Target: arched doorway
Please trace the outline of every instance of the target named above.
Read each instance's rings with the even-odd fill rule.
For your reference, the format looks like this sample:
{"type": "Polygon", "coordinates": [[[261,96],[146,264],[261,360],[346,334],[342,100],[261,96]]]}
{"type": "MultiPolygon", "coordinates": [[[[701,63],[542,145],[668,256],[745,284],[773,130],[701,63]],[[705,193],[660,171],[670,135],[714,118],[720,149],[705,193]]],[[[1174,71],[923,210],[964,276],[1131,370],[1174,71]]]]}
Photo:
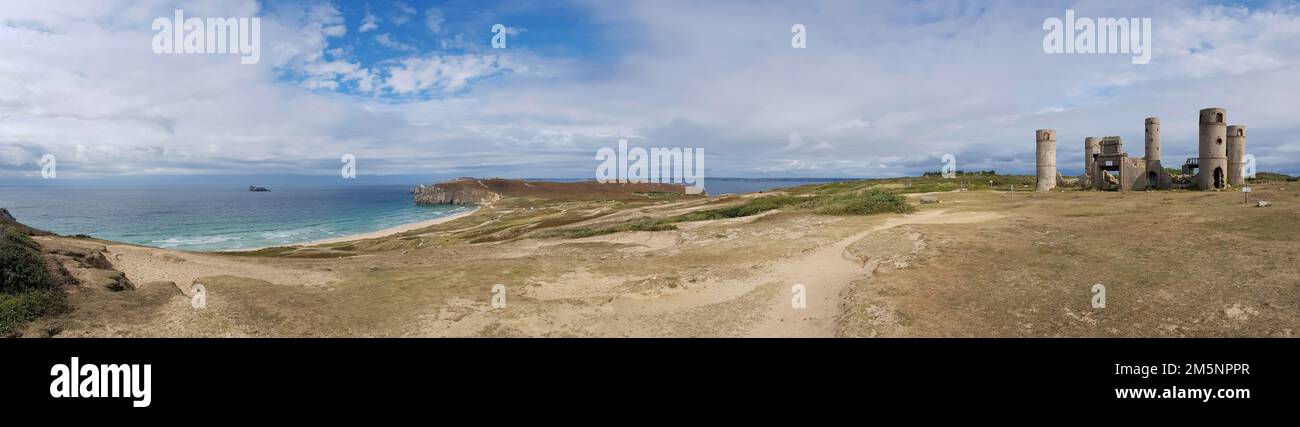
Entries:
{"type": "Polygon", "coordinates": [[[1213,184],[1215,189],[1224,189],[1224,173],[1222,168],[1217,168],[1217,166],[1213,172],[1213,184]]]}
{"type": "Polygon", "coordinates": [[[1148,174],[1148,178],[1147,189],[1158,189],[1158,174],[1151,170],[1148,174]]]}

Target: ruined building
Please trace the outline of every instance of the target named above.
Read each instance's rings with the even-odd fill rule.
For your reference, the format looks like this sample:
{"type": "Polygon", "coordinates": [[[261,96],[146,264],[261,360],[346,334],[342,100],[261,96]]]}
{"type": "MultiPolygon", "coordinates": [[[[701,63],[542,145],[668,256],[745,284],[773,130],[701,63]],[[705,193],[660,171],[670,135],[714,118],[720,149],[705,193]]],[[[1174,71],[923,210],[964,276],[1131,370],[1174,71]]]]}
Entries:
{"type": "MultiPolygon", "coordinates": [[[[1119,191],[1183,188],[1198,188],[1204,190],[1222,190],[1231,185],[1244,185],[1245,126],[1226,126],[1226,110],[1219,108],[1207,108],[1199,112],[1199,156],[1185,161],[1180,174],[1176,177],[1167,172],[1161,160],[1160,119],[1153,117],[1145,119],[1145,157],[1131,158],[1123,149],[1122,139],[1118,136],[1084,138],[1085,163],[1080,185],[1084,188],[1119,191]]],[[[1045,191],[1054,186],[1055,176],[1044,179],[1044,159],[1050,159],[1051,174],[1055,175],[1055,132],[1050,132],[1050,145],[1045,143],[1041,129],[1037,135],[1039,191],[1045,191]],[[1046,147],[1053,151],[1050,155],[1043,152],[1046,147]]]]}

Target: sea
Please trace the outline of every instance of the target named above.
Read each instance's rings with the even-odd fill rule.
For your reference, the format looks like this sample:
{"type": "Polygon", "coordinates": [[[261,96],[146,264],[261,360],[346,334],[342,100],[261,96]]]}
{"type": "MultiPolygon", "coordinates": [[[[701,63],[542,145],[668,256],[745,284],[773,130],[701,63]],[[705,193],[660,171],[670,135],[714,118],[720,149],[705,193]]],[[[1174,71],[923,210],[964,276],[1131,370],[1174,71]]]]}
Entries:
{"type": "MultiPolygon", "coordinates": [[[[112,184],[108,185],[0,185],[0,205],[25,224],[64,235],[84,234],[96,238],[155,247],[195,251],[230,251],[289,245],[371,232],[451,215],[471,209],[467,206],[423,206],[414,204],[410,189],[415,185],[292,185],[270,186],[268,192],[251,192],[246,185],[150,185],[112,184]]],[[[721,179],[706,179],[707,194],[747,193],[808,184],[839,181],[840,179],[721,179]]]]}

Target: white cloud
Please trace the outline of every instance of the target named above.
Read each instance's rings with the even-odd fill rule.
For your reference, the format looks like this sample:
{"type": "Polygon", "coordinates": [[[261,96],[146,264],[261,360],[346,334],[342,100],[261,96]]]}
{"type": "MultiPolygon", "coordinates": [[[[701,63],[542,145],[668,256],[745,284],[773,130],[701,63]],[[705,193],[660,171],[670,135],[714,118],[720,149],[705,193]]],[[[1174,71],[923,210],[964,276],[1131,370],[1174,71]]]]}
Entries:
{"type": "Polygon", "coordinates": [[[408,51],[415,50],[414,46],[409,44],[400,42],[392,39],[391,35],[388,33],[384,33],[375,36],[375,41],[381,45],[388,48],[397,50],[408,51]]]}
{"type": "Polygon", "coordinates": [[[395,25],[401,26],[417,13],[417,10],[413,7],[406,3],[401,1],[394,1],[393,5],[398,12],[391,18],[395,25]]]}
{"type": "Polygon", "coordinates": [[[378,28],[378,18],[368,11],[362,21],[361,25],[358,29],[358,33],[364,33],[378,28]]]}
{"type": "Polygon", "coordinates": [[[528,30],[525,28],[519,27],[505,26],[504,33],[509,36],[516,36],[522,34],[528,30]]]}
{"type": "Polygon", "coordinates": [[[450,93],[465,88],[470,81],[511,72],[526,72],[527,68],[514,63],[506,57],[495,55],[468,55],[414,57],[401,60],[398,65],[386,69],[388,76],[385,86],[394,93],[402,95],[430,92],[435,93],[450,93]]]}
{"type": "Polygon", "coordinates": [[[457,34],[452,37],[444,37],[439,39],[439,46],[444,50],[461,50],[470,48],[473,45],[465,38],[463,34],[457,34]]]}
{"type": "Polygon", "coordinates": [[[362,68],[359,64],[343,61],[323,61],[307,64],[303,69],[309,76],[303,81],[303,86],[312,89],[323,89],[336,90],[344,83],[352,82],[356,84],[359,92],[368,93],[374,91],[377,77],[370,69],[362,68]]]}
{"type": "MultiPolygon", "coordinates": [[[[515,47],[494,56],[471,50],[457,56],[396,50],[388,60],[364,63],[351,55],[344,19],[336,7],[279,3],[262,10],[259,1],[200,3],[192,16],[263,16],[263,62],[249,67],[223,56],[153,54],[148,48],[150,19],[170,14],[175,5],[161,1],[132,2],[128,8],[108,2],[12,2],[0,11],[0,175],[40,173],[31,163],[47,152],[59,156],[60,176],[82,173],[131,174],[162,171],[197,173],[334,173],[340,153],[358,154],[372,173],[433,173],[576,178],[591,173],[593,151],[625,137],[645,146],[702,147],[709,154],[709,175],[884,176],[940,169],[942,153],[956,153],[962,170],[1031,171],[1034,128],[1057,128],[1062,172],[1079,169],[1083,136],[1122,135],[1131,154],[1141,155],[1142,118],[1162,117],[1166,162],[1195,154],[1196,110],[1212,106],[1229,108],[1229,120],[1252,128],[1248,151],[1258,156],[1262,171],[1300,172],[1296,93],[1300,93],[1300,12],[1295,5],[1246,10],[1186,0],[1159,4],[1080,1],[1070,6],[1089,16],[1151,16],[1155,24],[1155,53],[1151,65],[1132,65],[1126,55],[1043,55],[1041,20],[1064,13],[1065,6],[989,4],[977,9],[948,1],[866,4],[832,1],[793,5],[741,2],[678,3],[673,1],[584,3],[599,31],[578,36],[609,51],[595,58],[546,56],[515,47]],[[808,49],[790,49],[789,26],[796,19],[808,28],[808,49]]],[[[442,17],[428,44],[458,43],[442,17]]]]}
{"type": "Polygon", "coordinates": [[[436,8],[430,8],[425,11],[425,23],[427,28],[432,32],[436,34],[442,32],[445,21],[445,16],[442,11],[436,8]]]}
{"type": "Polygon", "coordinates": [[[324,34],[330,37],[340,37],[346,34],[347,30],[344,20],[339,10],[332,5],[325,4],[312,6],[310,14],[314,21],[320,25],[324,34]]]}

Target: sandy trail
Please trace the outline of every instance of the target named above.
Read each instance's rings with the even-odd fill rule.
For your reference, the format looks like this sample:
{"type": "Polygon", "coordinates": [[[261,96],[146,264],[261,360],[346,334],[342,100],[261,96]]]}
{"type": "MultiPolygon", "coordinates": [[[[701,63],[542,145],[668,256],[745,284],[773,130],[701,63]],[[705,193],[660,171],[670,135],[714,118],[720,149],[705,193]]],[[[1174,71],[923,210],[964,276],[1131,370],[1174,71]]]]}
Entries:
{"type": "Polygon", "coordinates": [[[981,222],[1001,217],[996,213],[976,212],[966,212],[946,214],[944,210],[930,210],[895,218],[889,218],[884,223],[808,253],[804,256],[779,263],[774,268],[775,278],[781,282],[782,291],[772,304],[766,319],[758,324],[748,335],[758,337],[831,337],[835,335],[836,322],[842,311],[841,304],[851,282],[874,272],[874,264],[870,261],[865,266],[846,254],[846,248],[873,233],[904,225],[919,224],[953,224],[981,222]],[[792,307],[793,284],[801,284],[805,286],[806,307],[799,309],[792,307]]]}
{"type": "Polygon", "coordinates": [[[341,279],[332,274],[325,272],[264,265],[254,261],[244,261],[227,256],[211,255],[119,244],[107,245],[107,256],[116,269],[124,273],[135,285],[140,286],[153,281],[171,281],[183,288],[188,288],[197,278],[226,275],[261,280],[279,285],[322,286],[341,279]]]}
{"type": "MultiPolygon", "coordinates": [[[[608,308],[629,320],[645,316],[659,316],[711,306],[729,312],[724,317],[744,317],[757,310],[759,319],[741,332],[740,336],[763,337],[831,337],[835,335],[836,323],[842,312],[842,303],[851,283],[874,272],[874,262],[863,263],[847,254],[846,248],[873,233],[904,225],[919,224],[953,224],[981,222],[1002,217],[997,213],[977,212],[946,213],[942,210],[928,210],[923,212],[887,219],[878,225],[800,255],[759,267],[762,271],[741,280],[710,281],[694,284],[690,289],[659,296],[620,295],[612,299],[608,308]],[[805,285],[806,308],[794,309],[791,304],[793,284],[805,285]],[[755,295],[764,295],[756,304],[747,300],[755,295]]],[[[565,284],[582,283],[585,288],[611,290],[618,284],[610,278],[590,278],[570,278],[565,284]]],[[[632,322],[613,322],[612,335],[643,335],[632,322]]]]}

